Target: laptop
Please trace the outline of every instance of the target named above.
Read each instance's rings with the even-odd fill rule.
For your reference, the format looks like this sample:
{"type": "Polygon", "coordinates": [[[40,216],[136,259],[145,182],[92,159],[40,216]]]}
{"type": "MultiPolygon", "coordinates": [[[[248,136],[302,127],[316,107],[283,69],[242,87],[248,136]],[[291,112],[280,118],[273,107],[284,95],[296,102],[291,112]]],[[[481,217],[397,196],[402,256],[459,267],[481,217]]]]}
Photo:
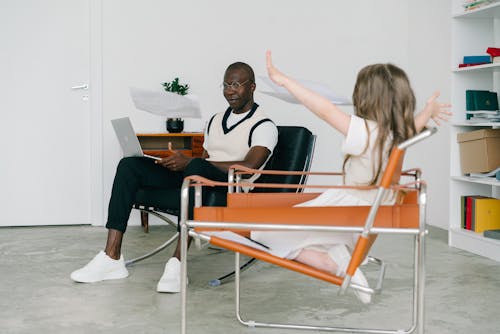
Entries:
{"type": "Polygon", "coordinates": [[[128,116],[124,118],[114,119],[111,122],[123,152],[123,157],[130,157],[134,156],[139,157],[146,157],[151,158],[157,160],[161,160],[161,158],[145,154],[144,154],[130,120],[128,116]]]}

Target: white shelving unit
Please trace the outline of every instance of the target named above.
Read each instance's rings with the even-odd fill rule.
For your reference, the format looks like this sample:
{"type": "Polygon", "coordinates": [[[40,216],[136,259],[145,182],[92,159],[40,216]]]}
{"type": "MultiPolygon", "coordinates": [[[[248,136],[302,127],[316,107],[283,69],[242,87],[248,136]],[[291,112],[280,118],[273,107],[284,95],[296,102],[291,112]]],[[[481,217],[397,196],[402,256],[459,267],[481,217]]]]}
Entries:
{"type": "Polygon", "coordinates": [[[464,55],[479,55],[486,54],[487,47],[500,47],[500,1],[469,12],[464,12],[462,6],[463,0],[453,0],[452,31],[452,82],[451,97],[454,116],[451,123],[450,168],[449,245],[461,249],[483,256],[487,257],[500,262],[500,240],[485,238],[482,234],[469,231],[461,228],[461,218],[460,197],[464,195],[480,195],[500,198],[500,182],[493,178],[481,179],[463,176],[460,169],[460,161],[459,148],[456,134],[479,129],[494,128],[500,128],[500,123],[471,123],[466,121],[465,94],[466,89],[488,90],[495,91],[500,94],[500,63],[496,63],[463,68],[458,68],[458,64],[462,62],[464,55]]]}

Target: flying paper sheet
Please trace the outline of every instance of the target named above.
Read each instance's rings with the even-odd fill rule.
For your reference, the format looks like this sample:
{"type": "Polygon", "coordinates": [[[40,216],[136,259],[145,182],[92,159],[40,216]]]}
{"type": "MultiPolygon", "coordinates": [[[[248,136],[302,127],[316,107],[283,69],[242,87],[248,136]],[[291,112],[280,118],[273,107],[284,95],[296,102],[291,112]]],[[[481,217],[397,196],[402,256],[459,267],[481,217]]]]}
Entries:
{"type": "MultiPolygon", "coordinates": [[[[339,105],[351,105],[352,103],[350,99],[342,96],[337,95],[327,86],[323,84],[311,81],[298,79],[298,82],[307,88],[323,96],[328,99],[333,103],[339,105]]],[[[296,104],[300,104],[300,102],[284,88],[277,85],[270,79],[264,76],[259,76],[268,86],[272,88],[272,91],[260,91],[260,92],[280,99],[287,102],[296,104]]]]}
{"type": "Polygon", "coordinates": [[[136,108],[145,111],[170,118],[201,118],[201,113],[198,98],[193,95],[184,95],[184,96],[166,91],[154,91],[131,87],[130,89],[130,93],[136,108]]]}

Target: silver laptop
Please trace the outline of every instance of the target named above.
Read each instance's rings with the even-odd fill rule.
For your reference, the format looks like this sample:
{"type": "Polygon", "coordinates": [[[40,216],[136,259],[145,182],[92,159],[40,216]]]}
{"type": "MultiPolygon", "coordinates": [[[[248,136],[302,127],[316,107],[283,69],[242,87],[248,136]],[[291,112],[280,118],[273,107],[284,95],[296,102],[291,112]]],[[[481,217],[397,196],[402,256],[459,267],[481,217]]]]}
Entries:
{"type": "Polygon", "coordinates": [[[141,157],[146,157],[151,158],[157,160],[161,160],[161,158],[145,154],[144,154],[132,125],[129,118],[125,117],[126,118],[112,119],[111,122],[123,152],[123,157],[130,157],[134,156],[141,157]]]}

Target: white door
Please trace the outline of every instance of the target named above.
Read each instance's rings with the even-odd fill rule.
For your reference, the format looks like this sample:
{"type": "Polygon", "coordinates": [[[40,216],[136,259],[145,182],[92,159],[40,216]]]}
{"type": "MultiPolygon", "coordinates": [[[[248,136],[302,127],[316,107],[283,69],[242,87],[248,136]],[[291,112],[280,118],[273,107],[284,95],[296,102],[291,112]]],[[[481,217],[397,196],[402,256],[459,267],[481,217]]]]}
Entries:
{"type": "Polygon", "coordinates": [[[1,123],[0,204],[2,211],[0,218],[0,226],[32,225],[90,224],[90,123],[89,90],[84,89],[89,82],[89,0],[0,0],[0,117],[1,123]]]}

